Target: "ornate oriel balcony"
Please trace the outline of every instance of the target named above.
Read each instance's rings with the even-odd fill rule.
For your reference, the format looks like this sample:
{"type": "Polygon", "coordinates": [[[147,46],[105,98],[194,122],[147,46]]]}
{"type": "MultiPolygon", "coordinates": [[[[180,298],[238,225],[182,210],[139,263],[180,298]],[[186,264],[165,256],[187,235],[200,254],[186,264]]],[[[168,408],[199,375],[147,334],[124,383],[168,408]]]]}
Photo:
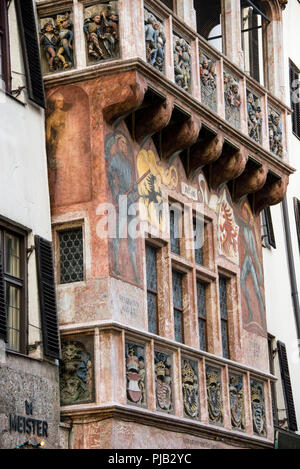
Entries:
{"type": "Polygon", "coordinates": [[[176,448],[210,446],[269,447],[273,438],[271,387],[274,377],[269,374],[267,334],[265,320],[259,214],[265,208],[283,201],[292,169],[288,163],[286,122],[289,109],[281,100],[280,42],[281,2],[260,2],[267,8],[269,23],[264,24],[266,75],[267,88],[244,72],[240,39],[240,0],[221,0],[226,56],[197,33],[193,2],[177,0],[177,15],[158,0],[85,1],[41,0],[37,2],[41,42],[41,56],[48,102],[46,126],[50,191],[57,275],[57,291],[62,343],[61,390],[62,416],[73,423],[74,447],[145,447],[149,444],[176,448]],[[132,203],[139,202],[141,220],[148,222],[148,241],[129,237],[125,240],[100,236],[100,223],[104,214],[102,204],[111,203],[119,214],[123,195],[132,203]],[[173,218],[168,218],[169,236],[163,228],[164,222],[154,207],[163,203],[187,206],[184,236],[177,242],[169,237],[173,218]],[[62,234],[75,229],[80,231],[82,239],[73,238],[73,261],[62,248],[62,234]],[[62,273],[84,257],[84,268],[71,280],[62,281],[62,273]],[[192,233],[198,218],[201,222],[202,246],[196,250],[192,233]]]}

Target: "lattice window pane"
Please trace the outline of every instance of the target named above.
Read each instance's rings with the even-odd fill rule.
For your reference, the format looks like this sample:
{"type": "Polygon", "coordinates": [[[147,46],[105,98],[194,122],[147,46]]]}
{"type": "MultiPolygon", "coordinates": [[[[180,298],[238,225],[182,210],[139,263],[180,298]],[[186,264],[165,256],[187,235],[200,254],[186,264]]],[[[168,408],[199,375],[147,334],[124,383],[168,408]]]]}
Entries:
{"type": "Polygon", "coordinates": [[[174,312],[174,322],[175,340],[178,342],[182,343],[183,341],[182,321],[182,312],[178,310],[175,309],[174,312]]]}
{"type": "Polygon", "coordinates": [[[154,294],[148,291],[147,296],[148,317],[148,331],[154,334],[157,334],[157,296],[154,294]]]}
{"type": "Polygon", "coordinates": [[[228,318],[227,305],[227,281],[224,277],[220,276],[219,279],[219,286],[220,304],[221,318],[225,320],[229,319],[228,318]]]}
{"type": "Polygon", "coordinates": [[[229,358],[229,354],[228,339],[227,322],[226,322],[222,320],[221,323],[222,344],[223,356],[225,358],[229,358]]]}
{"type": "Polygon", "coordinates": [[[206,351],[207,347],[206,330],[206,321],[198,317],[198,326],[199,334],[200,350],[206,351]]]}
{"type": "Polygon", "coordinates": [[[200,349],[205,351],[207,347],[206,328],[206,284],[198,280],[197,283],[197,295],[198,317],[198,325],[199,333],[200,349]]]}
{"type": "Polygon", "coordinates": [[[174,271],[173,272],[172,278],[173,282],[173,302],[174,308],[182,309],[182,274],[178,272],[174,271]]]}
{"type": "Polygon", "coordinates": [[[146,262],[147,284],[147,288],[150,290],[157,291],[157,277],[156,256],[156,249],[150,245],[146,245],[146,262]]]}
{"type": "Polygon", "coordinates": [[[83,245],[82,228],[80,227],[78,228],[72,229],[59,232],[60,246],[60,284],[76,282],[84,280],[83,257],[83,245]]]}
{"type": "Polygon", "coordinates": [[[203,241],[204,243],[203,234],[203,222],[195,219],[193,221],[194,238],[195,248],[195,262],[199,265],[203,265],[204,261],[203,260],[203,241]]]}
{"type": "Polygon", "coordinates": [[[171,251],[176,254],[180,255],[180,223],[179,221],[181,216],[181,212],[173,210],[170,210],[170,235],[171,251]]]}

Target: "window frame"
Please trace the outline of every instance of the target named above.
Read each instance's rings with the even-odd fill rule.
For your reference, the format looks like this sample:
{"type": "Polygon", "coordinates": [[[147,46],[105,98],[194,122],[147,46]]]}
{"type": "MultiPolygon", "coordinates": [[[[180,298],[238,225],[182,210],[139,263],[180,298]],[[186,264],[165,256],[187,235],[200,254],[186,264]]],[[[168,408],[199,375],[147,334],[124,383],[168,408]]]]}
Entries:
{"type": "Polygon", "coordinates": [[[145,253],[146,275],[146,285],[147,307],[147,319],[148,331],[156,335],[159,335],[159,304],[158,300],[159,294],[157,268],[158,252],[160,248],[160,247],[154,244],[147,241],[146,243],[145,241],[145,253]],[[151,247],[150,248],[155,250],[156,260],[155,258],[156,268],[156,281],[157,287],[156,291],[149,289],[148,285],[147,270],[147,246],[151,247]],[[148,300],[148,293],[150,293],[156,297],[156,332],[153,332],[149,330],[149,321],[148,300]]]}
{"type": "Polygon", "coordinates": [[[9,36],[8,10],[6,0],[0,0],[0,43],[2,51],[1,58],[1,77],[4,82],[5,86],[5,92],[11,93],[11,84],[12,80],[11,75],[10,47],[9,36]]]}
{"type": "Polygon", "coordinates": [[[3,261],[3,277],[5,297],[5,305],[7,326],[7,336],[6,347],[8,351],[14,352],[22,354],[27,354],[28,338],[27,339],[28,325],[28,281],[27,277],[28,273],[27,260],[27,232],[12,224],[4,223],[1,219],[0,224],[0,244],[1,254],[3,261]],[[8,326],[7,303],[7,285],[15,287],[20,290],[20,304],[19,327],[19,350],[14,349],[9,345],[8,338],[8,331],[10,328],[8,326]],[[20,258],[19,262],[20,268],[20,277],[16,277],[6,272],[6,264],[7,260],[6,257],[7,252],[6,239],[6,234],[10,234],[20,239],[20,258]]]}
{"type": "Polygon", "coordinates": [[[289,74],[290,86],[291,106],[292,112],[291,116],[292,124],[292,131],[295,136],[300,140],[300,98],[298,102],[294,103],[292,97],[293,93],[298,92],[298,96],[300,97],[300,71],[298,67],[289,59],[289,74]],[[297,86],[292,86],[293,80],[298,80],[297,86]],[[292,80],[292,74],[295,75],[292,80]],[[296,78],[296,74],[298,77],[296,78]]]}
{"type": "Polygon", "coordinates": [[[222,356],[227,359],[231,359],[231,351],[230,336],[229,332],[230,324],[228,301],[228,297],[231,295],[228,295],[230,286],[229,284],[230,280],[230,278],[229,278],[222,273],[224,272],[219,272],[218,275],[218,286],[219,308],[220,326],[221,340],[222,352],[222,356]],[[226,300],[226,318],[222,318],[221,300],[220,293],[220,278],[223,278],[225,282],[226,300]],[[222,324],[225,324],[226,328],[227,356],[224,355],[224,347],[222,331],[222,324]]]}
{"type": "Polygon", "coordinates": [[[54,242],[54,256],[55,276],[56,282],[58,286],[71,285],[80,283],[86,281],[86,249],[85,242],[86,244],[85,224],[84,220],[80,219],[81,220],[70,221],[63,223],[56,224],[52,227],[54,234],[53,238],[54,242]],[[65,283],[61,283],[61,273],[60,242],[60,234],[61,232],[74,230],[80,228],[81,228],[82,232],[82,253],[83,275],[83,279],[73,282],[65,283]]]}

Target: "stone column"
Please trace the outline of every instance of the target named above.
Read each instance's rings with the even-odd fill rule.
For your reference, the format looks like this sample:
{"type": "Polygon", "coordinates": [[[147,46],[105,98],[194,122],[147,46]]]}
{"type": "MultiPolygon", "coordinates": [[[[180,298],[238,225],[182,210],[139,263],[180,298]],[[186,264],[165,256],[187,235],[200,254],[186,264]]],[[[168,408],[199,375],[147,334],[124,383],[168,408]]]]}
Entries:
{"type": "Polygon", "coordinates": [[[195,30],[197,30],[196,17],[193,0],[177,0],[177,15],[190,27],[195,30]]]}
{"type": "Polygon", "coordinates": [[[223,22],[222,26],[223,30],[223,35],[225,39],[225,49],[224,53],[228,58],[231,61],[240,68],[244,69],[243,54],[241,40],[241,19],[240,0],[221,0],[222,8],[222,12],[223,22]]]}

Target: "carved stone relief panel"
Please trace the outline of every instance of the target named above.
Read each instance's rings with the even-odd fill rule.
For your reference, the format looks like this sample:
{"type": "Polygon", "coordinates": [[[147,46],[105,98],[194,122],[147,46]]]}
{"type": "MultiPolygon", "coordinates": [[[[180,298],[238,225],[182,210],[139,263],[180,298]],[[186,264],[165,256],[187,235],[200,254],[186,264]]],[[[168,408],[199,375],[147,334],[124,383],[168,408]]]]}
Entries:
{"type": "Polygon", "coordinates": [[[182,387],[183,399],[183,404],[184,412],[185,416],[190,417],[195,419],[199,418],[199,412],[200,408],[199,401],[199,387],[197,366],[197,362],[195,361],[183,358],[181,361],[182,387]]]}
{"type": "Polygon", "coordinates": [[[157,410],[164,411],[170,413],[172,413],[174,409],[173,407],[172,376],[172,356],[168,354],[159,351],[155,351],[154,361],[155,365],[155,383],[156,405],[157,410]]]}
{"type": "Polygon", "coordinates": [[[57,72],[70,69],[74,67],[74,44],[73,21],[72,14],[69,10],[64,13],[54,14],[47,17],[40,18],[40,38],[41,56],[42,70],[44,74],[57,72]]]}
{"type": "Polygon", "coordinates": [[[145,20],[145,31],[146,53],[146,58],[147,62],[153,66],[161,72],[164,72],[165,64],[165,46],[166,40],[163,22],[154,15],[146,9],[144,10],[145,20]]]}
{"type": "Polygon", "coordinates": [[[223,410],[222,389],[221,374],[221,370],[208,365],[206,368],[206,381],[207,391],[208,407],[209,419],[210,423],[215,424],[223,424],[223,410]]]}
{"type": "Polygon", "coordinates": [[[186,91],[191,92],[191,78],[192,74],[191,69],[192,65],[191,64],[190,45],[186,40],[182,38],[177,35],[173,34],[173,45],[174,61],[175,83],[186,91]]]}
{"type": "Polygon", "coordinates": [[[217,85],[216,64],[215,62],[202,53],[200,53],[200,59],[199,57],[200,65],[200,71],[201,93],[201,102],[207,106],[215,112],[217,112],[217,85]]]}
{"type": "Polygon", "coordinates": [[[105,60],[119,58],[119,26],[118,5],[118,1],[112,1],[110,2],[100,2],[91,6],[86,7],[84,13],[84,28],[83,28],[86,40],[88,63],[94,63],[105,60]]]}
{"type": "Polygon", "coordinates": [[[282,133],[282,122],[280,114],[275,110],[269,106],[268,112],[269,134],[269,141],[270,151],[277,155],[277,156],[281,157],[283,156],[282,133]]]}
{"type": "Polygon", "coordinates": [[[84,336],[82,337],[62,338],[62,359],[60,363],[60,397],[61,405],[70,405],[91,402],[94,400],[93,365],[93,338],[90,336],[84,336]]]}
{"type": "Polygon", "coordinates": [[[248,136],[258,143],[262,144],[262,117],[261,100],[253,93],[249,90],[247,90],[247,108],[248,130],[248,136]]]}
{"type": "Polygon", "coordinates": [[[239,375],[229,374],[229,390],[230,402],[231,420],[232,428],[240,430],[245,430],[245,415],[244,400],[244,396],[243,377],[239,375]]]}
{"type": "Polygon", "coordinates": [[[254,432],[260,436],[266,436],[266,417],[265,404],[264,391],[264,387],[263,383],[257,381],[252,379],[250,382],[251,394],[252,419],[253,423],[253,428],[254,432]]]}
{"type": "Polygon", "coordinates": [[[228,72],[224,72],[224,86],[225,108],[225,119],[232,125],[236,128],[240,130],[241,121],[240,112],[241,104],[241,100],[239,83],[238,79],[228,72]]]}
{"type": "Polygon", "coordinates": [[[126,342],[125,346],[126,368],[126,379],[127,399],[129,403],[144,405],[146,404],[146,380],[145,357],[145,351],[144,346],[136,344],[130,342],[126,342]]]}

